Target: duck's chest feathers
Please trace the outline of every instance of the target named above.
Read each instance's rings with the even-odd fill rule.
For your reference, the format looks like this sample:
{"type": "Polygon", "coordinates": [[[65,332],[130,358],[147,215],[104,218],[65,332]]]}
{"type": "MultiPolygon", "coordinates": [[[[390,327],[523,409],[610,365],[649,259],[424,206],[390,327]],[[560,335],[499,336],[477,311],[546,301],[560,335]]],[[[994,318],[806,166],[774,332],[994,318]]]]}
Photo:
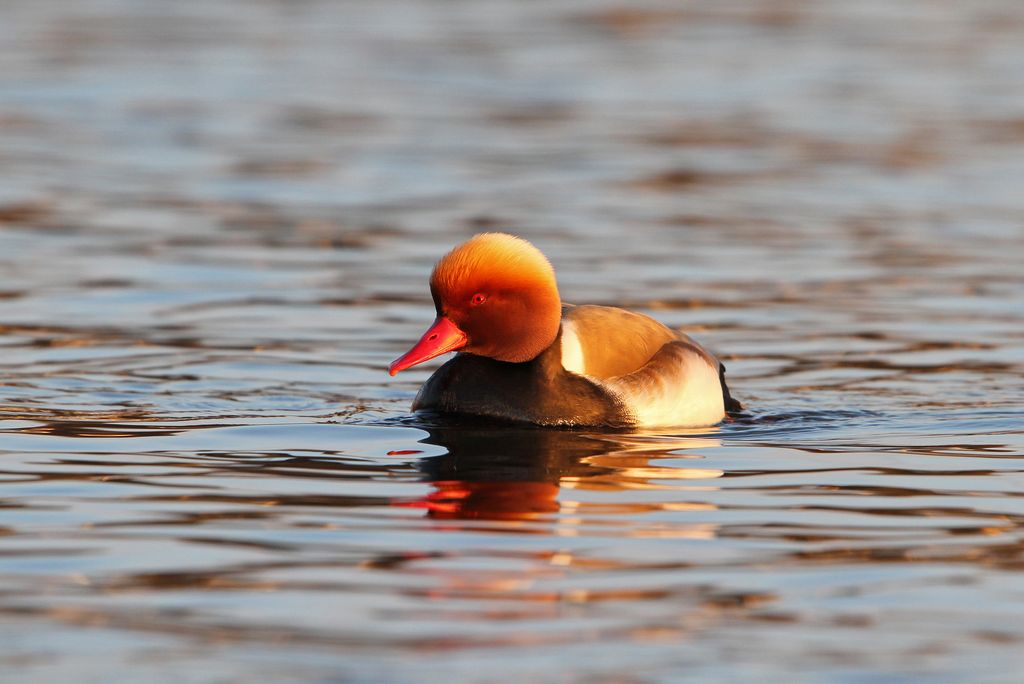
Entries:
{"type": "Polygon", "coordinates": [[[413,409],[488,417],[550,426],[601,425],[622,427],[632,424],[631,417],[618,398],[588,378],[568,372],[561,365],[561,344],[557,342],[535,359],[524,363],[507,363],[469,354],[459,354],[436,371],[422,387],[413,404],[413,409]]]}

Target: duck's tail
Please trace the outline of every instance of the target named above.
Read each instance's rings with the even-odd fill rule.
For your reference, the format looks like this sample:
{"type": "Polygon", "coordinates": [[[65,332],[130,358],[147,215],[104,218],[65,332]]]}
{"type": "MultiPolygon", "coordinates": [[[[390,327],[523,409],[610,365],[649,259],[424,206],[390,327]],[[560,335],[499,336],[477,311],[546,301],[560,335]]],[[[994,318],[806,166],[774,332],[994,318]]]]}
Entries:
{"type": "Polygon", "coordinates": [[[724,363],[719,362],[719,375],[723,396],[724,407],[727,413],[731,415],[743,411],[743,407],[741,403],[731,396],[730,392],[725,379],[726,368],[724,363]]]}

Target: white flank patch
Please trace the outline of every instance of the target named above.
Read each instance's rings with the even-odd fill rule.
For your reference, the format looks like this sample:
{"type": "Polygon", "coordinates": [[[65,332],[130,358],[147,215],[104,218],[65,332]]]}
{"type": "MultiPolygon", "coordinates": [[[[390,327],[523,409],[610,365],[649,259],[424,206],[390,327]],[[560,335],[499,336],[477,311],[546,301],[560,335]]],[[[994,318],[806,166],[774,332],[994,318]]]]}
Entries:
{"type": "Polygon", "coordinates": [[[643,368],[632,377],[643,375],[643,382],[630,382],[614,378],[599,382],[607,387],[621,399],[635,418],[637,426],[650,427],[702,427],[717,424],[725,417],[724,400],[718,370],[697,353],[680,347],[675,355],[675,363],[662,367],[657,375],[644,373],[643,368]]]}
{"type": "Polygon", "coordinates": [[[575,323],[572,321],[563,321],[562,326],[561,349],[561,365],[567,371],[585,376],[585,364],[582,346],[576,331],[575,323]]]}

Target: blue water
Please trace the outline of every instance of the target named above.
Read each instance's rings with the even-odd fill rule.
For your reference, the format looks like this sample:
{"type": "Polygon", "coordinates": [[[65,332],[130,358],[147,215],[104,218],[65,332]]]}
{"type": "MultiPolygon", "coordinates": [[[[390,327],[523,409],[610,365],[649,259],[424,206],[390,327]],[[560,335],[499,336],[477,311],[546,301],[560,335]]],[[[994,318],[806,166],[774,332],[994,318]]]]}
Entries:
{"type": "Polygon", "coordinates": [[[1024,632],[1018,609],[1024,590],[1024,274],[1024,125],[1024,10],[1009,0],[954,5],[820,2],[619,3],[387,2],[83,2],[8,6],[0,23],[0,558],[0,680],[20,681],[601,682],[1015,682],[1024,632]],[[389,378],[386,364],[408,348],[434,316],[426,284],[432,263],[455,243],[481,230],[514,231],[534,241],[555,263],[564,300],[632,307],[683,329],[724,358],[745,414],[709,430],[617,432],[519,429],[410,415],[408,407],[430,364],[389,378]]]}

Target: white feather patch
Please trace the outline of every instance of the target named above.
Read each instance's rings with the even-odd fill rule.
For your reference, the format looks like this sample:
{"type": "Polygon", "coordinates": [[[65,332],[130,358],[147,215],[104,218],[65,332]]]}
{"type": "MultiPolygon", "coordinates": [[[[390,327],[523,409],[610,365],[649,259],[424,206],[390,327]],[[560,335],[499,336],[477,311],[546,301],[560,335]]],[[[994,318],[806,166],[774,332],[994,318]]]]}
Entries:
{"type": "Polygon", "coordinates": [[[669,362],[645,367],[630,375],[598,381],[621,399],[635,419],[637,426],[654,427],[700,427],[714,425],[725,417],[724,399],[718,369],[693,349],[673,345],[669,362]]]}
{"type": "Polygon", "coordinates": [[[561,365],[567,371],[585,376],[585,363],[582,346],[573,321],[563,321],[562,326],[561,349],[561,365]]]}

